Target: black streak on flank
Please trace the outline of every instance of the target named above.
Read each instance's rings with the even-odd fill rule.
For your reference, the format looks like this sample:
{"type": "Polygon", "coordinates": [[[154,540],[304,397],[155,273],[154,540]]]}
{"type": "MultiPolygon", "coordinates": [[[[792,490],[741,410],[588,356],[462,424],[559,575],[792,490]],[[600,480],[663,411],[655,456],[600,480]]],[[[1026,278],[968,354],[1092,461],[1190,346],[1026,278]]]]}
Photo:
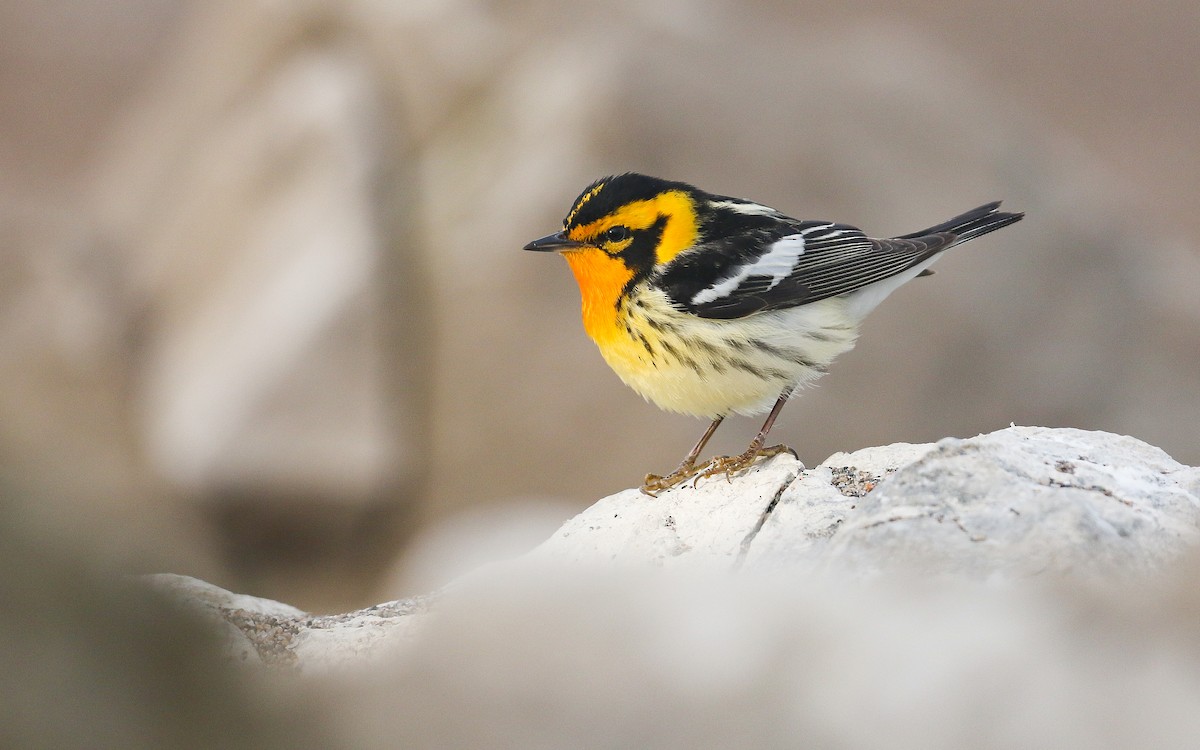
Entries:
{"type": "Polygon", "coordinates": [[[735,357],[729,359],[729,364],[737,369],[739,369],[756,376],[760,377],[764,374],[760,370],[745,360],[740,358],[735,357]]]}
{"type": "Polygon", "coordinates": [[[635,334],[636,338],[643,347],[650,355],[653,360],[654,352],[650,344],[646,338],[639,332],[635,334]]]}
{"type": "Polygon", "coordinates": [[[705,373],[696,360],[688,356],[685,355],[680,358],[686,366],[687,366],[703,379],[706,379],[705,373]]]}
{"type": "Polygon", "coordinates": [[[722,354],[717,347],[708,341],[697,337],[690,342],[698,348],[703,350],[708,356],[714,360],[719,360],[722,354]]]}
{"type": "Polygon", "coordinates": [[[791,353],[786,353],[778,347],[777,347],[759,339],[752,340],[753,346],[762,352],[780,359],[789,360],[794,357],[788,355],[791,353]]]}
{"type": "Polygon", "coordinates": [[[794,362],[808,368],[820,371],[825,372],[827,368],[805,357],[795,350],[777,347],[760,340],[754,340],[753,344],[759,350],[776,358],[789,362],[794,362]]]}
{"type": "Polygon", "coordinates": [[[670,355],[679,360],[682,360],[682,357],[678,351],[670,341],[664,338],[659,341],[661,347],[670,355]]]}
{"type": "Polygon", "coordinates": [[[646,321],[654,330],[660,333],[673,333],[677,332],[679,327],[674,323],[669,321],[647,316],[646,321]]]}

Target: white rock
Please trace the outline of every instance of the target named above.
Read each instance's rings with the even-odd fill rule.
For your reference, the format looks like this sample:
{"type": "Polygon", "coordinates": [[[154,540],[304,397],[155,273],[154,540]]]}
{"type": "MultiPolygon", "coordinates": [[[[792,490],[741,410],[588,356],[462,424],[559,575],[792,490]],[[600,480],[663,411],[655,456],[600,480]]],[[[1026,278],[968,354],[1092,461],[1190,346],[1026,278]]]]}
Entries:
{"type": "Polygon", "coordinates": [[[306,616],[305,612],[295,607],[274,600],[229,592],[219,587],[192,577],[172,574],[155,574],[144,578],[156,588],[169,593],[186,602],[210,609],[219,610],[244,610],[263,615],[281,618],[298,618],[306,616]]]}
{"type": "Polygon", "coordinates": [[[420,639],[399,657],[377,662],[344,699],[349,724],[365,734],[355,747],[467,747],[742,748],[815,747],[910,749],[1059,747],[1070,748],[1187,747],[1200,735],[1200,691],[1194,676],[1200,662],[1171,636],[1166,596],[1146,597],[1141,605],[1159,618],[1144,618],[1112,603],[1136,600],[1129,590],[1109,590],[1104,600],[1067,585],[1002,587],[920,581],[899,577],[847,585],[820,578],[700,573],[682,566],[616,571],[584,566],[515,577],[494,576],[446,598],[420,639]]]}
{"type": "Polygon", "coordinates": [[[1071,576],[1103,576],[1143,574],[1155,571],[1184,551],[1200,531],[1200,470],[1181,466],[1160,450],[1129,437],[1077,430],[1016,427],[968,440],[943,439],[933,451],[880,484],[876,490],[862,499],[853,515],[822,552],[824,569],[852,569],[862,574],[886,571],[902,559],[929,573],[974,578],[1033,576],[1048,572],[1071,576]]]}
{"type": "MultiPolygon", "coordinates": [[[[633,489],[605,498],[563,525],[552,537],[518,560],[493,564],[462,577],[438,593],[460,617],[463,600],[480,606],[478,628],[493,628],[494,605],[480,605],[479,593],[546,609],[546,613],[514,612],[537,631],[541,620],[552,621],[554,604],[540,588],[590,588],[598,606],[625,600],[621,584],[602,577],[621,571],[635,573],[618,581],[640,580],[646,568],[675,571],[704,580],[725,580],[735,570],[746,583],[764,578],[806,586],[911,574],[961,587],[984,581],[1017,582],[1033,578],[1107,583],[1118,577],[1143,579],[1179,557],[1200,533],[1200,469],[1184,467],[1159,450],[1129,437],[1081,430],[1014,427],[967,440],[947,439],[935,445],[895,445],[836,454],[814,469],[805,471],[793,457],[783,455],[730,480],[722,476],[699,480],[651,498],[633,489]]],[[[269,600],[238,596],[190,579],[158,576],[154,581],[234,625],[235,659],[255,661],[244,654],[249,647],[262,660],[321,672],[369,663],[392,646],[425,646],[432,620],[426,615],[435,596],[388,603],[344,615],[315,617],[269,600]]],[[[681,616],[711,617],[711,604],[681,603],[681,616]]],[[[663,589],[651,587],[639,596],[658,596],[663,589]]],[[[574,597],[563,606],[581,606],[574,597]]]]}
{"type": "Polygon", "coordinates": [[[861,500],[843,493],[834,484],[834,471],[848,469],[853,472],[861,472],[873,479],[871,486],[880,478],[912,463],[933,449],[932,445],[899,443],[892,445],[868,448],[853,452],[834,454],[813,470],[806,472],[786,488],[770,515],[747,548],[747,562],[753,566],[765,569],[784,567],[811,555],[837,533],[847,518],[858,515],[861,500]]]}
{"type": "Polygon", "coordinates": [[[290,656],[286,647],[271,648],[268,644],[279,641],[279,632],[292,632],[306,615],[302,610],[273,600],[246,595],[232,593],[211,584],[191,577],[171,574],[159,574],[144,577],[146,581],[155,588],[168,594],[213,623],[220,632],[225,660],[235,663],[260,665],[273,662],[272,654],[290,656]]]}
{"type": "Polygon", "coordinates": [[[604,499],[573,519],[531,555],[568,562],[618,561],[623,564],[686,565],[721,563],[773,570],[795,568],[870,576],[903,563],[945,576],[977,579],[1030,576],[1052,571],[1064,575],[1149,573],[1178,555],[1200,532],[1200,470],[1184,467],[1159,450],[1133,438],[1081,430],[1014,427],[967,440],[947,439],[935,445],[897,445],[836,454],[810,472],[789,456],[780,456],[731,483],[722,477],[705,479],[652,499],[632,489],[604,499]],[[834,469],[848,467],[874,477],[879,486],[861,498],[843,495],[832,482],[834,469]]]}
{"type": "Polygon", "coordinates": [[[728,566],[738,559],[744,542],[757,528],[781,487],[785,487],[801,473],[802,466],[789,456],[787,460],[777,460],[732,482],[722,477],[706,479],[650,497],[635,488],[604,498],[565,524],[549,539],[530,554],[530,559],[625,565],[647,563],[666,566],[680,564],[694,565],[706,563],[728,566]]]}

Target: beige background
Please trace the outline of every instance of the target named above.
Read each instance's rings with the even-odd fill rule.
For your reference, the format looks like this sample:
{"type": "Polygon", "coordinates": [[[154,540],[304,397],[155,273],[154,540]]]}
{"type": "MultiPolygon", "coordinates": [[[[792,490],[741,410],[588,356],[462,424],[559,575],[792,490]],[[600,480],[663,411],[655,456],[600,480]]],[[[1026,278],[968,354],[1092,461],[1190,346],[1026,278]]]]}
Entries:
{"type": "MultiPolygon", "coordinates": [[[[546,2],[12,2],[0,6],[0,247],[6,266],[0,303],[0,447],[6,492],[69,533],[102,538],[135,568],[200,574],[225,586],[314,608],[341,609],[390,595],[388,570],[415,530],[483,504],[562,499],[560,515],[675,464],[704,425],[655,410],[618,383],[580,330],[574,282],[559,259],[520,253],[522,243],[553,230],[579,188],[599,175],[634,168],[767,203],[798,216],[846,221],[878,234],[909,232],[994,198],[1029,214],[1022,224],[962,249],[875,312],[856,350],[786,409],[775,433],[813,464],[835,450],[991,431],[1013,422],[1109,430],[1141,437],[1189,464],[1200,464],[1200,234],[1198,146],[1200,7],[1193,3],[864,3],[606,2],[577,7],[546,2]]],[[[741,450],[758,423],[736,418],[722,428],[713,450],[741,450]]]]}

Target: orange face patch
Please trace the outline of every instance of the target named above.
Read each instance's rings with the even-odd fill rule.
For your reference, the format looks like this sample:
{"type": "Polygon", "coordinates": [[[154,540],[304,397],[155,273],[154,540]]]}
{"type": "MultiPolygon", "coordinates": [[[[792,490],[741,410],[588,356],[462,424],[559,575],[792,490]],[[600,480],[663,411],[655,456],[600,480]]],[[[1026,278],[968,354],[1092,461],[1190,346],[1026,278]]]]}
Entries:
{"type": "Polygon", "coordinates": [[[696,240],[698,233],[697,215],[691,198],[683,191],[667,191],[657,195],[652,199],[633,201],[622,206],[613,212],[590,223],[573,227],[567,233],[568,238],[581,242],[593,242],[612,226],[624,226],[636,232],[650,228],[662,217],[667,217],[659,245],[656,249],[656,263],[660,264],[668,262],[681,252],[692,246],[696,240]]]}

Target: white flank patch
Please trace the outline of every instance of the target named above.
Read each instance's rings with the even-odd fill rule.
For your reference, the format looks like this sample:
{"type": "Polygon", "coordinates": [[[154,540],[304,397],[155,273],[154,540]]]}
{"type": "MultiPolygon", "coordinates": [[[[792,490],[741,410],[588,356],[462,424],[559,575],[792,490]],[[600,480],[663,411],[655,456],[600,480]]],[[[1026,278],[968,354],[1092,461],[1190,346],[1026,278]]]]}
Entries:
{"type": "Polygon", "coordinates": [[[697,293],[692,300],[693,305],[704,304],[728,295],[746,279],[752,276],[764,276],[772,278],[767,288],[771,289],[789,275],[794,268],[797,260],[805,251],[805,238],[801,233],[783,237],[773,243],[767,252],[751,263],[742,266],[731,276],[697,293]]]}

